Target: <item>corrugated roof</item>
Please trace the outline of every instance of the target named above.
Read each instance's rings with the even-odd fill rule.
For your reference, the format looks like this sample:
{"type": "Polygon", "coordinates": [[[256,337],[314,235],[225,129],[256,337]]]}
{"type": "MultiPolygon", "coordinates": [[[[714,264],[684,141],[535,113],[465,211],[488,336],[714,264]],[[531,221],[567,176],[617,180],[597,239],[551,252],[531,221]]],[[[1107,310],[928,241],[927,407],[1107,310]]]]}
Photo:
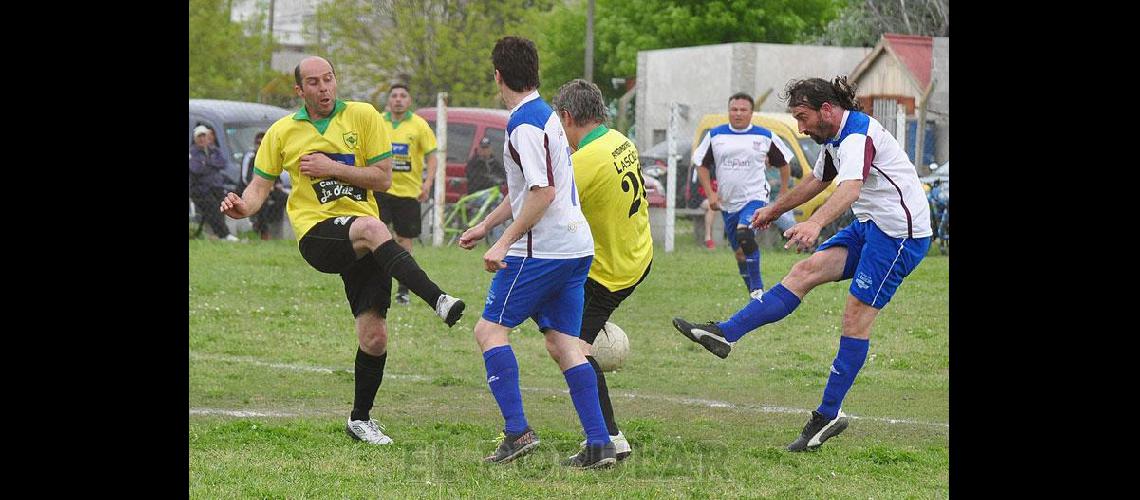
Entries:
{"type": "Polygon", "coordinates": [[[908,69],[923,90],[927,87],[931,79],[932,49],[933,37],[899,34],[884,34],[883,37],[889,45],[891,50],[908,69]]]}

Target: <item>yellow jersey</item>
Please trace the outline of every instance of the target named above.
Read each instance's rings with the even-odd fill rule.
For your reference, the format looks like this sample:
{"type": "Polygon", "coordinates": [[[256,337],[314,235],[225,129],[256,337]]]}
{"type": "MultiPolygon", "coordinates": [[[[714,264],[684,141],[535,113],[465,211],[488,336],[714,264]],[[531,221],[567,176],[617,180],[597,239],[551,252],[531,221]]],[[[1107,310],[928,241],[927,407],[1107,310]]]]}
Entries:
{"type": "Polygon", "coordinates": [[[595,256],[588,276],[612,291],[617,291],[633,285],[641,278],[652,260],[653,248],[648,211],[649,207],[641,174],[638,152],[632,142],[621,133],[600,125],[582,139],[579,149],[570,156],[582,210],[593,233],[595,256]]]}
{"type": "Polygon", "coordinates": [[[322,153],[336,161],[362,168],[392,156],[392,146],[379,113],[370,103],[337,100],[332,114],[327,118],[313,121],[303,106],[296,114],[282,117],[268,129],[258,150],[254,173],[272,182],[284,171],[288,171],[292,182],[292,191],[287,202],[287,212],[299,241],[315,224],[330,218],[346,216],[370,216],[379,218],[379,210],[371,190],[345,183],[331,177],[314,179],[299,172],[300,157],[310,153],[322,153]]]}
{"type": "Polygon", "coordinates": [[[402,119],[393,119],[391,112],[385,113],[383,123],[392,143],[393,160],[392,177],[392,184],[386,192],[394,197],[417,198],[422,193],[423,172],[426,155],[437,150],[436,138],[427,121],[408,110],[402,119]]]}

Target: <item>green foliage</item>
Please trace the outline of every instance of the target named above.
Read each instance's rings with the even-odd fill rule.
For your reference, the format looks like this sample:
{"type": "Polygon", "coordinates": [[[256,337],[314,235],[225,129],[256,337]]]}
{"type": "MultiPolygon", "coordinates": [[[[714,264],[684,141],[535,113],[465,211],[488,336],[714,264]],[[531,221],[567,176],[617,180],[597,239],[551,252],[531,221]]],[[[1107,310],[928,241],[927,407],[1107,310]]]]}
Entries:
{"type": "Polygon", "coordinates": [[[230,20],[226,2],[222,0],[191,0],[189,6],[189,98],[226,99],[257,102],[261,87],[278,75],[269,66],[275,43],[265,35],[265,13],[255,16],[242,25],[230,20]]]}
{"type": "MultiPolygon", "coordinates": [[[[595,63],[594,80],[609,98],[619,97],[625,88],[614,90],[610,78],[628,78],[636,75],[637,51],[645,50],[740,42],[793,43],[807,35],[818,35],[830,20],[836,16],[840,2],[836,0],[713,0],[704,2],[667,0],[644,0],[633,2],[618,0],[597,0],[595,11],[595,63]]],[[[584,74],[586,0],[579,0],[556,8],[546,16],[539,46],[543,69],[542,93],[549,96],[563,83],[584,74]]]]}
{"type": "Polygon", "coordinates": [[[822,34],[817,37],[805,37],[804,40],[825,45],[874,47],[884,33],[889,33],[934,36],[948,36],[949,22],[949,11],[948,0],[915,0],[908,2],[893,2],[870,0],[849,0],[846,6],[842,7],[842,14],[830,22],[822,34]]]}
{"type": "Polygon", "coordinates": [[[295,84],[295,78],[292,72],[278,74],[260,88],[258,102],[277,106],[289,109],[295,109],[300,107],[303,101],[297,96],[294,88],[295,84]]]}
{"type": "Polygon", "coordinates": [[[492,2],[471,2],[459,0],[393,0],[382,2],[359,0],[333,0],[319,6],[314,22],[305,28],[308,33],[320,35],[321,43],[316,52],[329,58],[337,69],[342,88],[364,96],[381,110],[385,105],[379,99],[393,81],[408,82],[416,107],[434,106],[436,92],[449,92],[449,105],[492,107],[499,106],[490,55],[496,39],[509,34],[534,38],[536,16],[552,6],[554,0],[503,0],[492,2]]]}

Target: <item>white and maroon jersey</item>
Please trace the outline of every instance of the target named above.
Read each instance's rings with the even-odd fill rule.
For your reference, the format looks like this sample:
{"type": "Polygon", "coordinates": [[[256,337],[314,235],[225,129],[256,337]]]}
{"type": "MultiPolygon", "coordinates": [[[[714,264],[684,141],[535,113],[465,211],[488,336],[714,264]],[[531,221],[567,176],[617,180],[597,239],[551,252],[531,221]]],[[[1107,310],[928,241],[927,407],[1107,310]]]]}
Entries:
{"type": "Polygon", "coordinates": [[[511,111],[507,127],[508,140],[504,144],[504,165],[508,186],[512,215],[517,220],[522,209],[525,197],[531,188],[551,186],[555,187],[555,197],[541,219],[521,238],[510,247],[507,255],[552,259],[568,259],[594,255],[594,244],[590,228],[581,210],[570,157],[571,151],[559,118],[535,90],[511,111]]]}
{"type": "Polygon", "coordinates": [[[856,111],[845,111],[839,134],[824,145],[813,169],[813,175],[822,181],[840,183],[846,180],[859,179],[864,182],[859,197],[850,208],[859,221],[872,220],[886,234],[895,238],[920,238],[932,235],[928,203],[914,165],[895,139],[878,121],[864,113],[856,111]]]}
{"type": "Polygon", "coordinates": [[[715,164],[715,173],[718,184],[717,192],[723,209],[726,213],[740,211],[749,201],[756,200],[768,202],[770,191],[765,169],[770,165],[776,167],[783,166],[792,155],[790,148],[777,136],[768,129],[751,124],[743,130],[734,130],[728,123],[709,130],[693,153],[691,161],[693,165],[704,165],[712,169],[715,164]]]}

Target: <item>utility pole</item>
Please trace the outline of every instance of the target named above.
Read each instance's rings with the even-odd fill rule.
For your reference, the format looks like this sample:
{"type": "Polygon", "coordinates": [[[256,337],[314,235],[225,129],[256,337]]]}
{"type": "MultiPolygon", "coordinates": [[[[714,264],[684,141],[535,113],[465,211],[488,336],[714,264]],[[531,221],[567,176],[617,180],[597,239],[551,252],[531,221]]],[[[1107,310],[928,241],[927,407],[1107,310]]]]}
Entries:
{"type": "Polygon", "coordinates": [[[921,175],[929,175],[929,170],[928,166],[923,159],[924,155],[924,146],[927,105],[929,97],[935,85],[936,79],[932,78],[930,82],[920,98],[917,116],[916,139],[914,164],[921,175]],[[926,171],[926,174],[921,173],[926,171]]]}
{"type": "Polygon", "coordinates": [[[584,78],[586,81],[593,82],[594,52],[594,24],[595,0],[588,0],[587,21],[585,47],[585,65],[584,78]]]}
{"type": "MultiPolygon", "coordinates": [[[[267,24],[267,42],[269,47],[272,47],[274,36],[275,0],[270,0],[269,4],[267,24]]],[[[267,60],[262,60],[261,71],[262,75],[266,75],[271,68],[272,58],[272,49],[270,49],[267,60]]]]}

